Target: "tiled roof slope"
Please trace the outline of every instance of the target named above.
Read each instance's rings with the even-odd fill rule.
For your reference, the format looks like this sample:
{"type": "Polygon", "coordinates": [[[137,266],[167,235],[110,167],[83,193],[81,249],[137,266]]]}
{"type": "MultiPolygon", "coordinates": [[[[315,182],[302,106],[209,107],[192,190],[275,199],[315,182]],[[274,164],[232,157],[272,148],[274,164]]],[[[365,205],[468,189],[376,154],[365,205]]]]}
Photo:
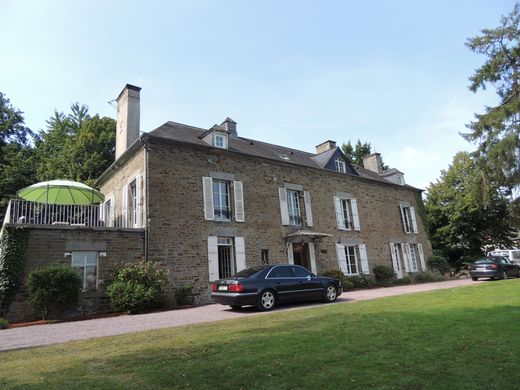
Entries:
{"type": "MultiPolygon", "coordinates": [[[[228,140],[229,144],[227,149],[249,155],[256,156],[298,165],[323,169],[323,162],[321,158],[316,158],[318,155],[298,150],[241,137],[234,137],[230,136],[228,140]],[[286,159],[280,156],[286,156],[290,159],[286,159]]],[[[150,136],[162,138],[205,146],[209,145],[200,138],[209,130],[170,121],[148,133],[150,136]]],[[[361,177],[372,180],[389,184],[396,184],[383,178],[376,173],[356,165],[352,164],[357,174],[361,177]]],[[[405,187],[414,188],[410,186],[405,187]]]]}

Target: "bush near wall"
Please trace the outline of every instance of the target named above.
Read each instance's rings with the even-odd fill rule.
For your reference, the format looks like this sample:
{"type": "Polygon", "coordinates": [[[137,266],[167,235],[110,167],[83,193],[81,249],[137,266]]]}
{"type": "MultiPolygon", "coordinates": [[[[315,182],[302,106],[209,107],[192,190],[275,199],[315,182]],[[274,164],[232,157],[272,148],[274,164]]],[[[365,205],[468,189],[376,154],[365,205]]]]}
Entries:
{"type": "Polygon", "coordinates": [[[41,315],[43,319],[47,319],[50,314],[56,315],[63,311],[77,307],[79,303],[80,292],[82,287],[82,280],[76,271],[69,267],[57,265],[45,266],[34,270],[29,274],[26,285],[29,296],[29,302],[33,307],[37,313],[41,315]]]}
{"type": "Polygon", "coordinates": [[[28,229],[21,227],[6,226],[2,228],[0,235],[0,316],[8,311],[11,302],[18,289],[22,282],[22,278],[24,267],[26,244],[27,246],[28,229]]]}
{"type": "Polygon", "coordinates": [[[153,262],[148,262],[142,261],[135,264],[128,264],[117,272],[112,283],[107,287],[107,295],[113,307],[117,311],[126,312],[130,314],[137,313],[162,306],[164,302],[164,287],[167,282],[167,277],[165,272],[158,269],[157,265],[153,262]]]}
{"type": "Polygon", "coordinates": [[[180,306],[191,305],[193,305],[194,301],[193,286],[191,285],[183,285],[178,288],[177,288],[175,292],[175,296],[176,304],[180,306]]]}

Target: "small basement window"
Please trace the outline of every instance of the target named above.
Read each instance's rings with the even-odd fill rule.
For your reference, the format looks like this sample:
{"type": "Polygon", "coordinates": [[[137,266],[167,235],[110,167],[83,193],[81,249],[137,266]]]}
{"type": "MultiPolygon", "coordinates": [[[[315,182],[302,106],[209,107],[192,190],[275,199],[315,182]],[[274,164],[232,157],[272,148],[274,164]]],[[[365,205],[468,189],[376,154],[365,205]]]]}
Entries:
{"type": "Polygon", "coordinates": [[[83,290],[93,290],[97,289],[98,269],[98,252],[92,251],[73,251],[72,254],[72,268],[77,271],[83,282],[83,290]]]}

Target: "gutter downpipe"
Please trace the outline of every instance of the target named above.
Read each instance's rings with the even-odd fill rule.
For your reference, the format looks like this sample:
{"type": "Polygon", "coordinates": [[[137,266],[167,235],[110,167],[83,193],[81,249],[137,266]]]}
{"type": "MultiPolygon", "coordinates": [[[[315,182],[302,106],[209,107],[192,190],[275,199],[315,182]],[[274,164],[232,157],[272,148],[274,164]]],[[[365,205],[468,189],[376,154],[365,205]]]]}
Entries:
{"type": "Polygon", "coordinates": [[[149,227],[150,220],[149,215],[149,187],[148,164],[148,143],[146,139],[144,142],[144,148],[145,182],[145,212],[146,224],[145,222],[144,249],[144,259],[147,263],[148,259],[148,249],[149,227]]]}

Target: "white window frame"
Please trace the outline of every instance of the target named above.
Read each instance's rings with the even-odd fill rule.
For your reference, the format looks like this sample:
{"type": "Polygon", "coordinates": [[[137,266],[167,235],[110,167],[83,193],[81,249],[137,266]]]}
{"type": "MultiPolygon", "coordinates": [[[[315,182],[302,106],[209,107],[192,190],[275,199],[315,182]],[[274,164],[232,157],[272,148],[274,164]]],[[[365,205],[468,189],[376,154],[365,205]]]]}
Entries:
{"type": "Polygon", "coordinates": [[[401,216],[403,227],[404,232],[408,234],[418,233],[417,223],[415,213],[414,207],[406,203],[401,203],[400,206],[401,216]]]}
{"type": "Polygon", "coordinates": [[[230,182],[226,180],[222,180],[214,179],[212,182],[213,206],[214,216],[214,221],[229,222],[231,219],[231,197],[230,193],[231,189],[230,182]],[[227,217],[223,217],[222,215],[217,215],[217,210],[226,211],[227,209],[227,217]],[[222,186],[225,186],[225,194],[221,192],[222,186]],[[217,188],[218,192],[215,191],[217,188]]]}
{"type": "Polygon", "coordinates": [[[74,264],[76,257],[83,255],[83,275],[81,276],[82,282],[82,287],[83,291],[87,291],[87,254],[95,254],[96,258],[96,263],[95,268],[96,266],[95,283],[95,288],[88,290],[97,290],[99,283],[99,253],[96,251],[72,251],[71,262],[71,266],[73,269],[79,267],[75,267],[74,264]]]}
{"type": "Polygon", "coordinates": [[[359,260],[358,249],[356,245],[345,245],[344,248],[345,252],[346,262],[347,275],[358,275],[359,273],[359,260]],[[355,268],[355,272],[352,271],[354,266],[355,268]],[[349,252],[352,250],[353,254],[349,252]]]}
{"type": "Polygon", "coordinates": [[[346,173],[346,165],[345,161],[339,158],[336,158],[335,161],[336,171],[343,173],[346,173]]]}
{"type": "Polygon", "coordinates": [[[360,226],[359,215],[356,198],[351,197],[333,197],[336,214],[337,226],[339,230],[353,230],[360,231],[360,226]]]}
{"type": "Polygon", "coordinates": [[[227,134],[216,132],[214,132],[213,137],[213,146],[217,147],[218,148],[227,149],[228,147],[228,139],[227,134]]]}
{"type": "Polygon", "coordinates": [[[410,272],[418,272],[418,262],[417,249],[417,245],[415,244],[409,244],[410,250],[410,272]]]}
{"type": "Polygon", "coordinates": [[[299,196],[299,191],[295,190],[291,190],[287,189],[287,201],[289,220],[289,224],[293,226],[301,226],[302,222],[301,210],[299,196]]]}

